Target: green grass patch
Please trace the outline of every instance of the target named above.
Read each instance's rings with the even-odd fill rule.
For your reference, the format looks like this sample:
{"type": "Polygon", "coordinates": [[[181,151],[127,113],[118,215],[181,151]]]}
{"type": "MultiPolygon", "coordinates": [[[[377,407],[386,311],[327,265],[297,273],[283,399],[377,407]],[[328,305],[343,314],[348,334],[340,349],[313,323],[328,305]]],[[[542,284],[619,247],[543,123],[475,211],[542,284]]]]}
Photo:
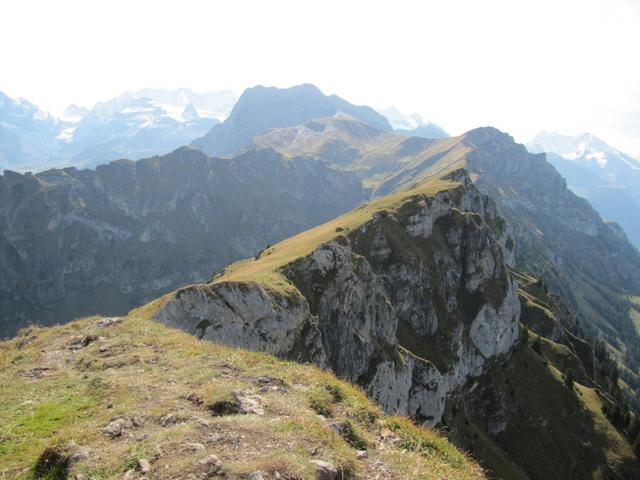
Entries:
{"type": "Polygon", "coordinates": [[[436,457],[449,465],[457,467],[462,466],[466,461],[466,457],[441,436],[436,434],[430,430],[420,428],[404,417],[390,417],[384,423],[386,427],[399,436],[401,447],[410,451],[436,457]]]}

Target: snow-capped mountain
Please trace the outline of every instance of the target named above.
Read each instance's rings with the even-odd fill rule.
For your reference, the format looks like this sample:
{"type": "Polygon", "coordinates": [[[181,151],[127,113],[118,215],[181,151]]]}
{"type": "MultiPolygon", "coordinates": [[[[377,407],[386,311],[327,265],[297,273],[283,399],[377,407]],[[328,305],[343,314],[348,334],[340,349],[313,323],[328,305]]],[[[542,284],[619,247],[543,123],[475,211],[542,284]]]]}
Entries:
{"type": "Polygon", "coordinates": [[[62,153],[73,165],[92,166],[118,158],[138,159],[167,152],[186,144],[203,135],[228,115],[235,102],[235,96],[229,91],[196,93],[188,89],[146,89],[133,92],[128,92],[108,101],[99,103],[78,122],[66,140],[67,144],[62,147],[62,153]]]}
{"type": "Polygon", "coordinates": [[[417,113],[407,114],[401,112],[393,106],[385,109],[377,110],[381,115],[385,116],[395,131],[399,133],[426,138],[448,138],[450,135],[440,126],[428,121],[423,120],[421,116],[417,113]]]}
{"type": "Polygon", "coordinates": [[[231,91],[227,90],[212,92],[196,93],[188,89],[175,89],[171,90],[163,89],[144,89],[132,94],[140,98],[149,98],[157,105],[164,109],[169,115],[177,119],[181,119],[185,109],[191,105],[201,118],[214,118],[221,122],[228,116],[236,102],[236,97],[231,91]]]}
{"type": "Polygon", "coordinates": [[[50,116],[25,100],[14,100],[4,95],[0,97],[0,118],[3,142],[0,146],[0,167],[24,171],[71,165],[85,167],[90,167],[119,158],[137,159],[167,152],[186,144],[203,135],[228,115],[235,102],[235,97],[231,91],[196,93],[187,89],[145,89],[135,92],[128,92],[110,100],[96,104],[91,110],[73,105],[69,106],[58,119],[50,116]]]}
{"type": "Polygon", "coordinates": [[[620,224],[634,243],[640,247],[640,161],[616,149],[592,134],[586,133],[576,136],[567,136],[551,132],[540,132],[526,147],[533,153],[547,152],[548,161],[567,179],[568,187],[582,197],[587,198],[603,217],[615,221],[620,224]]]}
{"type": "Polygon", "coordinates": [[[409,114],[401,113],[396,107],[392,106],[391,107],[378,110],[379,113],[386,117],[391,125],[395,129],[412,130],[424,124],[424,122],[419,114],[415,113],[409,114]]]}
{"type": "Polygon", "coordinates": [[[12,99],[0,91],[0,169],[6,168],[21,169],[36,166],[43,166],[56,159],[55,153],[57,149],[58,137],[66,125],[61,121],[42,111],[36,106],[24,99],[12,99]]]}
{"type": "Polygon", "coordinates": [[[614,174],[618,172],[640,171],[640,161],[616,149],[589,132],[576,136],[567,136],[552,132],[541,132],[535,136],[528,145],[529,149],[535,152],[545,151],[555,153],[563,158],[589,167],[599,173],[606,172],[606,175],[614,174]]]}

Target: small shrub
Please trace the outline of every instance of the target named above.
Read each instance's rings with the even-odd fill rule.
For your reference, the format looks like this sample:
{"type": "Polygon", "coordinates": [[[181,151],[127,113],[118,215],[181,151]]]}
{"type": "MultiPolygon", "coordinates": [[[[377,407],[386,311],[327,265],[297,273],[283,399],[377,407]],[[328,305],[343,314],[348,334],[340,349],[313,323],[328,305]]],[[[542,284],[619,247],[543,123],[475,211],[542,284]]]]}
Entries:
{"type": "Polygon", "coordinates": [[[219,416],[234,415],[239,413],[239,408],[238,403],[232,400],[225,399],[219,400],[213,403],[208,407],[213,416],[219,416]]]}
{"type": "Polygon", "coordinates": [[[376,409],[364,406],[352,409],[348,411],[348,415],[356,421],[362,424],[367,425],[373,425],[379,417],[379,413],[376,409]]]}
{"type": "Polygon", "coordinates": [[[240,413],[238,401],[233,397],[231,393],[224,394],[220,394],[213,398],[207,403],[207,407],[213,416],[219,416],[234,415],[240,413]]]}
{"type": "Polygon", "coordinates": [[[320,415],[322,415],[329,418],[333,416],[333,404],[339,403],[344,400],[344,393],[341,387],[337,384],[327,384],[322,388],[315,388],[309,396],[309,404],[310,408],[320,415]]]}
{"type": "Polygon", "coordinates": [[[339,385],[335,384],[329,384],[325,387],[328,392],[329,392],[333,399],[333,402],[338,403],[343,401],[344,399],[344,393],[342,389],[339,385]]]}
{"type": "Polygon", "coordinates": [[[442,459],[443,462],[453,466],[459,466],[464,464],[465,458],[461,453],[446,440],[431,430],[419,427],[415,425],[408,419],[401,417],[393,417],[386,422],[386,426],[400,438],[400,443],[401,447],[407,450],[427,455],[434,454],[442,459]]]}
{"type": "Polygon", "coordinates": [[[317,393],[309,395],[309,404],[310,408],[318,414],[329,418],[333,416],[333,412],[332,405],[331,401],[328,396],[317,393]]]}
{"type": "Polygon", "coordinates": [[[38,459],[34,467],[31,478],[34,480],[66,480],[68,476],[69,458],[62,447],[58,446],[46,448],[38,459]]]}
{"type": "Polygon", "coordinates": [[[564,383],[567,388],[573,392],[573,388],[575,379],[575,374],[573,369],[568,369],[564,377],[564,383]]]}
{"type": "Polygon", "coordinates": [[[542,355],[542,345],[539,335],[535,340],[532,345],[533,350],[539,355],[542,355]]]}
{"type": "Polygon", "coordinates": [[[340,423],[340,429],[337,433],[351,446],[356,449],[361,450],[365,450],[368,446],[366,441],[353,424],[353,423],[348,420],[347,421],[340,423]]]}

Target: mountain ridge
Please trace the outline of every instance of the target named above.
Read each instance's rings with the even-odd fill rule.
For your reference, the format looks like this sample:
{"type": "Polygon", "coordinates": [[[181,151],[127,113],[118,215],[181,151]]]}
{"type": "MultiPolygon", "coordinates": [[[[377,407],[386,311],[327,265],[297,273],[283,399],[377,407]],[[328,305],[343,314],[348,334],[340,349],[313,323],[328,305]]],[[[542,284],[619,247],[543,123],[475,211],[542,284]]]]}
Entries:
{"type": "Polygon", "coordinates": [[[187,287],[149,307],[157,320],[208,339],[303,361],[311,361],[363,386],[387,411],[399,411],[432,425],[440,421],[447,393],[482,369],[485,360],[508,350],[517,340],[519,308],[514,281],[507,271],[508,262],[513,260],[513,245],[491,201],[477,192],[463,171],[453,171],[439,179],[430,179],[411,190],[370,202],[338,218],[272,246],[253,258],[230,265],[207,285],[187,287]],[[418,356],[414,346],[396,343],[402,329],[414,330],[421,339],[442,338],[447,340],[433,340],[430,359],[418,356]],[[431,284],[427,279],[446,276],[451,276],[446,285],[431,284]],[[436,361],[438,355],[449,360],[445,365],[436,361]],[[424,313],[415,317],[417,308],[424,313]]]}
{"type": "Polygon", "coordinates": [[[119,160],[92,170],[63,169],[25,175],[9,172],[0,177],[0,216],[2,249],[0,279],[3,320],[0,326],[4,335],[15,332],[18,327],[36,319],[46,324],[100,311],[118,314],[179,285],[205,279],[229,261],[251,255],[268,244],[347,210],[367,197],[354,175],[336,170],[327,163],[300,158],[288,159],[273,151],[248,151],[230,160],[215,159],[186,146],[168,155],[139,161],[119,160]]]}
{"type": "MultiPolygon", "coordinates": [[[[481,127],[455,138],[433,141],[411,138],[403,141],[377,136],[364,144],[347,142],[343,135],[340,142],[328,142],[332,158],[347,159],[346,167],[357,166],[369,157],[369,152],[378,148],[394,161],[387,162],[375,155],[371,157],[382,168],[376,172],[354,170],[372,190],[374,196],[380,196],[411,187],[417,182],[453,168],[467,168],[481,191],[494,199],[517,234],[519,268],[537,277],[542,277],[549,286],[562,295],[594,339],[602,336],[610,341],[617,359],[623,367],[622,373],[626,381],[635,386],[639,385],[635,367],[638,363],[637,333],[633,321],[639,314],[636,303],[628,299],[638,297],[640,257],[619,227],[603,220],[587,201],[571,193],[566,182],[546,159],[545,154],[529,154],[523,145],[516,144],[511,136],[491,127],[481,127]]],[[[305,144],[283,132],[285,150],[288,154],[305,152],[305,144]]],[[[261,145],[279,146],[277,141],[267,141],[261,145]]],[[[324,151],[323,143],[311,143],[324,151]]],[[[333,129],[340,125],[332,120],[333,129]]],[[[311,138],[307,132],[302,139],[311,138]]]]}

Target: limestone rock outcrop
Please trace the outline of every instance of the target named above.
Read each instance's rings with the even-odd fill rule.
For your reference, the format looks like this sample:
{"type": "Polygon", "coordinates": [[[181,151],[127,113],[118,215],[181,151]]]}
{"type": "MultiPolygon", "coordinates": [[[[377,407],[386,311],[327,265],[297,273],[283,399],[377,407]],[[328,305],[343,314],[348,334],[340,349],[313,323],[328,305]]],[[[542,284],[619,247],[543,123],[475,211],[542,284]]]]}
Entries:
{"type": "Polygon", "coordinates": [[[468,377],[480,375],[487,359],[507,351],[517,340],[520,309],[516,285],[507,268],[513,260],[513,246],[507,227],[488,198],[477,191],[464,171],[457,171],[448,178],[458,181],[457,186],[431,195],[410,195],[395,209],[377,211],[355,228],[338,231],[333,238],[312,248],[309,254],[289,260],[277,271],[294,289],[284,293],[258,281],[226,281],[223,276],[211,283],[191,286],[179,290],[155,313],[156,320],[193,333],[202,338],[298,360],[313,362],[363,386],[387,411],[408,414],[428,424],[434,424],[441,418],[447,393],[464,383],[468,377]]]}

